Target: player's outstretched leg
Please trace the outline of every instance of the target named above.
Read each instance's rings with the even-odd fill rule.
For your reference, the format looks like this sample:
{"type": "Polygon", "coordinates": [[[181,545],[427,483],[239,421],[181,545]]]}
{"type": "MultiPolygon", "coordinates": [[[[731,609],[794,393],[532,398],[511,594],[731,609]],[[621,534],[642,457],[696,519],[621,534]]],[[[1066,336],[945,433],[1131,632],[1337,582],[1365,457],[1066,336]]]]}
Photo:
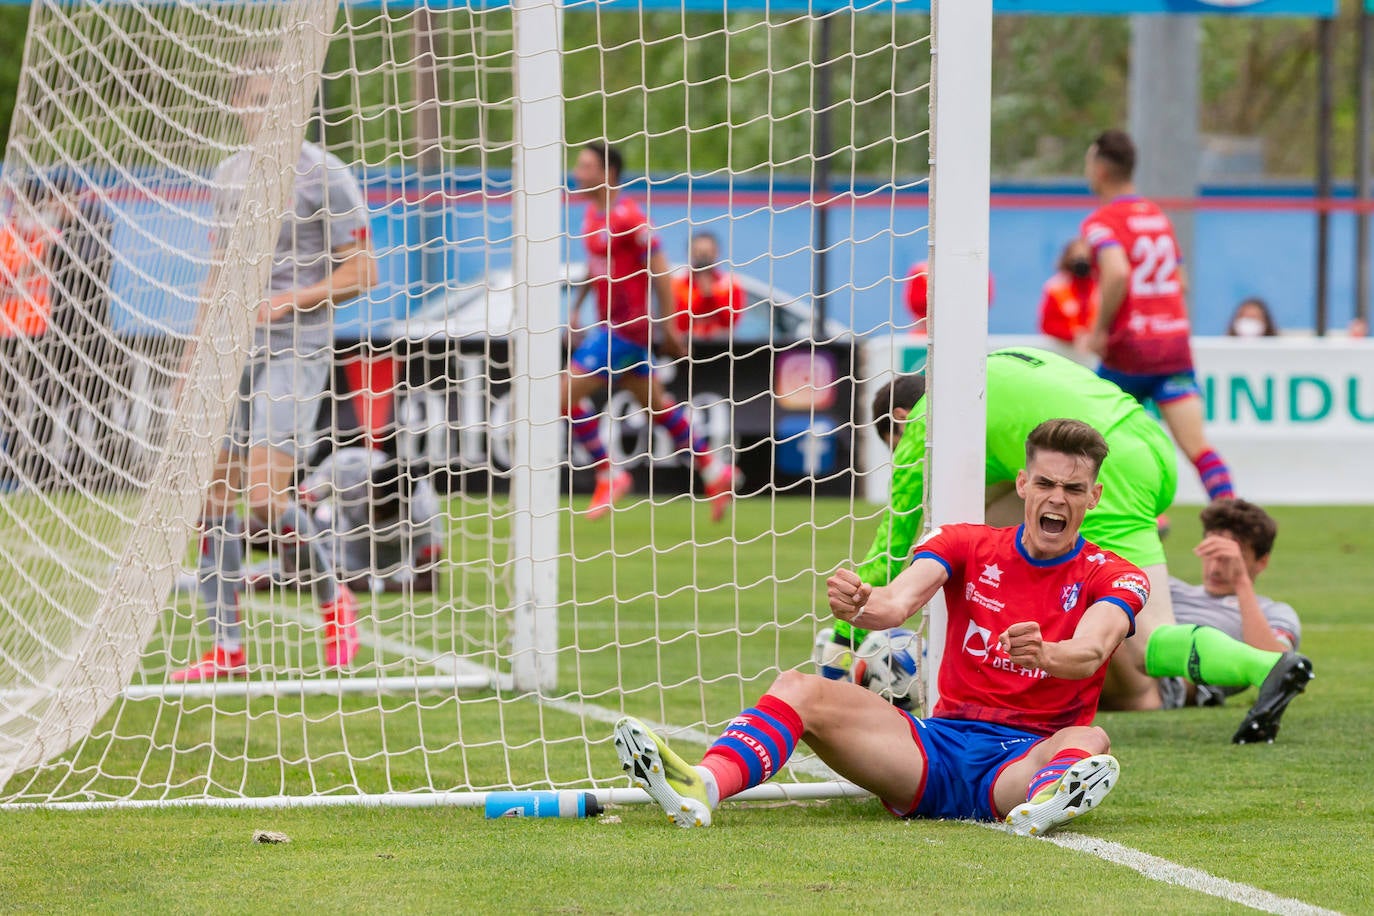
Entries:
{"type": "Polygon", "coordinates": [[[614,743],[623,768],[640,788],[645,789],[677,826],[684,828],[711,825],[711,807],[705,780],[702,774],[675,753],[650,729],[636,718],[624,717],[614,727],[614,743]]]}
{"type": "Polygon", "coordinates": [[[1118,761],[1110,754],[1099,754],[1081,759],[1069,766],[1059,779],[1041,788],[1026,803],[1016,806],[1006,818],[1006,823],[1011,832],[1024,836],[1041,836],[1100,804],[1116,784],[1120,769],[1118,761]]]}
{"type": "Polygon", "coordinates": [[[1308,683],[1314,676],[1312,664],[1308,658],[1295,652],[1286,652],[1270,671],[1260,688],[1257,700],[1247,714],[1233,738],[1233,743],[1239,744],[1272,742],[1277,734],[1282,716],[1290,701],[1304,691],[1308,683]]]}

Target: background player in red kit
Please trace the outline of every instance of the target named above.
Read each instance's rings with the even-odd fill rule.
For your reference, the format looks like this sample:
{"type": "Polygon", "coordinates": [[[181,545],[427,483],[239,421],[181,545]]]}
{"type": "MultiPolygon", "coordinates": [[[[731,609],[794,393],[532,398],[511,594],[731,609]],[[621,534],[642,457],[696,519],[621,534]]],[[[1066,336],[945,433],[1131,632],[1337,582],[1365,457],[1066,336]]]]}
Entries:
{"type": "Polygon", "coordinates": [[[1088,149],[1085,168],[1089,186],[1102,205],[1082,223],[1081,234],[1092,248],[1099,293],[1099,311],[1090,346],[1103,359],[1098,373],[1144,403],[1153,399],[1176,442],[1194,465],[1210,499],[1234,497],[1229,468],[1207,441],[1203,423],[1203,409],[1190,347],[1190,327],[1184,297],[1186,281],[1172,224],[1158,206],[1136,194],[1133,182],[1137,151],[1129,135],[1117,129],[1103,132],[1088,149]]]}
{"type": "MultiPolygon", "coordinates": [[[[589,201],[580,234],[588,253],[588,282],[579,292],[570,316],[573,333],[581,336],[571,355],[562,388],[562,408],[570,420],[573,435],[590,456],[597,469],[597,486],[587,511],[588,518],[601,517],[633,487],[629,472],[613,467],[599,433],[599,417],[590,404],[591,396],[610,385],[622,386],[650,411],[653,421],[670,432],[678,449],[688,451],[712,502],[713,519],[720,520],[734,492],[737,470],[709,453],[704,438],[692,434],[687,409],[673,401],[653,375],[650,348],[654,332],[651,285],[664,315],[671,315],[673,303],[669,265],[638,203],[620,192],[619,183],[623,156],[611,145],[599,141],[583,147],[573,168],[578,193],[589,201]],[[588,289],[595,290],[599,313],[596,322],[585,329],[580,326],[579,313],[588,289]]],[[[664,350],[676,358],[687,354],[682,338],[669,320],[662,323],[664,350]]]]}
{"type": "Polygon", "coordinates": [[[1134,617],[1148,599],[1149,581],[1136,566],[1083,540],[1078,528],[1103,491],[1095,478],[1108,449],[1101,435],[1082,421],[1053,418],[1035,428],[1026,441],[1026,465],[1015,482],[1026,503],[1024,524],[1010,529],[958,524],[935,529],[917,547],[911,565],[885,587],[866,586],[852,571],[841,570],[828,580],[828,601],[835,616],[870,629],[891,629],[917,613],[943,586],[950,616],[939,678],[940,699],[931,718],[916,719],[861,686],[792,670],[783,672],[756,705],[734,718],[697,767],[689,766],[643,724],[627,717],[615,726],[615,743],[624,769],[683,828],[708,824],[717,801],[763,781],[779,771],[801,739],[841,776],[874,793],[898,817],[998,819],[1020,834],[1041,834],[1099,804],[1116,782],[1119,769],[1103,729],[1091,726],[1110,656],[1134,628],[1134,617]]]}

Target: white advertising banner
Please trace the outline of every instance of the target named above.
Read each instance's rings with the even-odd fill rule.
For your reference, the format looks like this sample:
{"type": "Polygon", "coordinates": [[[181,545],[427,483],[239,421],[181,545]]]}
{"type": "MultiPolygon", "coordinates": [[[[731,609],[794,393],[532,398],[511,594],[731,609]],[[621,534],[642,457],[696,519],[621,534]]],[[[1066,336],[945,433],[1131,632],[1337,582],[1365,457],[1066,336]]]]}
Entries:
{"type": "MultiPolygon", "coordinates": [[[[1249,341],[1229,338],[1195,338],[1192,346],[1205,406],[1208,436],[1214,448],[1230,466],[1238,494],[1262,504],[1334,505],[1374,504],[1374,340],[1333,338],[1280,338],[1249,341]]],[[[859,400],[865,407],[870,392],[896,371],[917,371],[924,363],[925,343],[918,338],[893,338],[868,345],[859,400]]],[[[885,502],[891,464],[885,448],[871,433],[864,437],[865,497],[885,502]]],[[[1191,463],[1180,453],[1178,503],[1201,504],[1206,498],[1191,463]]],[[[989,348],[1017,345],[1045,346],[1043,339],[1027,337],[992,337],[989,348]]]]}

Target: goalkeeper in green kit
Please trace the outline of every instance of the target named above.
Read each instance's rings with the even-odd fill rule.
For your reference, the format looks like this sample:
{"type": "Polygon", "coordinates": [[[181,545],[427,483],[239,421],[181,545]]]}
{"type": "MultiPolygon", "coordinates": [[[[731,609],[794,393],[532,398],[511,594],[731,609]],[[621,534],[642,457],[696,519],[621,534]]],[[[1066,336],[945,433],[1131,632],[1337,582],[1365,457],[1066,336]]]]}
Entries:
{"type": "MultiPolygon", "coordinates": [[[[1013,524],[1024,511],[1014,489],[1016,474],[1025,464],[1024,445],[1028,433],[1047,418],[1072,417],[1089,423],[1104,435],[1110,451],[1098,477],[1104,488],[1100,504],[1085,516],[1082,538],[1120,555],[1145,571],[1151,582],[1150,598],[1136,620],[1136,637],[1125,641],[1112,659],[1100,703],[1102,709],[1147,710],[1164,706],[1157,678],[1185,677],[1197,684],[1260,689],[1258,698],[1232,740],[1241,743],[1272,740],[1287,704],[1311,679],[1311,662],[1300,654],[1261,651],[1231,638],[1215,628],[1175,624],[1165,557],[1155,520],[1172,504],[1176,486],[1175,448],[1164,431],[1129,394],[1076,363],[1047,351],[1018,347],[993,351],[987,363],[987,524],[1013,524]]],[[[923,376],[901,376],[876,393],[873,410],[875,429],[894,449],[890,505],[867,556],[856,570],[864,583],[884,586],[905,567],[921,530],[926,429],[923,376]]],[[[864,632],[840,621],[818,638],[815,661],[821,674],[834,678],[845,676],[864,632]]],[[[995,591],[995,575],[987,580],[995,591]]]]}

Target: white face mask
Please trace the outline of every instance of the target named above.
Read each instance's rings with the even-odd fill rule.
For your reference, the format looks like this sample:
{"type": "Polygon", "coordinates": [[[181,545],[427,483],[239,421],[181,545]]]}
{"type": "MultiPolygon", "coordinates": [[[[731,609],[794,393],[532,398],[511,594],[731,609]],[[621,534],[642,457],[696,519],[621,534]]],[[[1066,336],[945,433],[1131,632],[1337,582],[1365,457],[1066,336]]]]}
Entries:
{"type": "Polygon", "coordinates": [[[1236,337],[1261,337],[1265,335],[1266,323],[1261,319],[1248,316],[1240,316],[1233,321],[1232,330],[1236,337]]]}

